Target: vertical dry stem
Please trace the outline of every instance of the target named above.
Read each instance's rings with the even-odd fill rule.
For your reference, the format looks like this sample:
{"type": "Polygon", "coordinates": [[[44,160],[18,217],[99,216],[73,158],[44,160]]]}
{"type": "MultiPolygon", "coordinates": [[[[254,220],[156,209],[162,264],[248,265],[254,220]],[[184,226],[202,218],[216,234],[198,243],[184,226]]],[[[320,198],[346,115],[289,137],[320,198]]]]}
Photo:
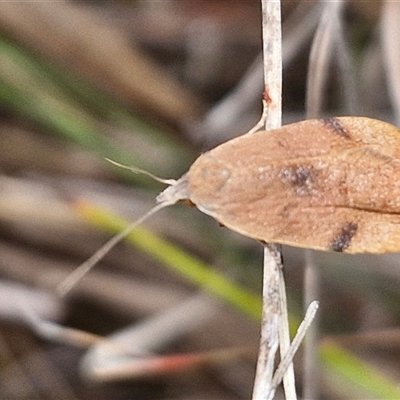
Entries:
{"type": "Polygon", "coordinates": [[[281,35],[281,18],[280,1],[272,0],[262,0],[262,22],[263,28],[262,32],[263,36],[263,57],[264,75],[265,91],[268,98],[268,116],[265,125],[266,130],[277,128],[281,126],[282,105],[281,101],[282,89],[282,49],[281,44],[282,40],[281,35]]]}
{"type": "Polygon", "coordinates": [[[400,31],[399,27],[400,7],[400,3],[396,1],[385,1],[383,8],[381,26],[381,35],[383,51],[383,59],[388,85],[389,93],[391,97],[396,124],[400,126],[400,77],[399,58],[400,31]]]}
{"type": "MultiPolygon", "coordinates": [[[[263,310],[260,347],[253,396],[253,400],[259,400],[272,398],[274,391],[272,383],[275,355],[280,343],[279,333],[283,338],[284,347],[280,350],[285,353],[289,340],[288,335],[282,333],[286,329],[280,329],[281,317],[281,286],[284,288],[280,248],[276,245],[270,244],[265,246],[264,257],[263,302],[263,310]]],[[[268,115],[264,125],[267,130],[276,128],[281,125],[281,107],[282,73],[281,24],[281,18],[280,1],[268,0],[262,0],[263,49],[264,63],[265,98],[268,104],[268,115]]]]}

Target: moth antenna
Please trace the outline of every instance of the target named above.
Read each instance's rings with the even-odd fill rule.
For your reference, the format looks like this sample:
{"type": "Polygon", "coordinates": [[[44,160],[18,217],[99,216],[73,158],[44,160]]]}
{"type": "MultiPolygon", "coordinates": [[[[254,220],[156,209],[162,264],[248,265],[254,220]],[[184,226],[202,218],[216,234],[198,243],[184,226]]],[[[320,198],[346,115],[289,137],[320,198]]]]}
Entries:
{"type": "Polygon", "coordinates": [[[168,185],[174,185],[177,181],[174,179],[165,179],[158,177],[147,171],[139,168],[125,165],[122,164],[107,158],[105,158],[106,160],[112,164],[122,168],[127,169],[135,173],[139,173],[148,176],[157,181],[168,185]]]}
{"type": "Polygon", "coordinates": [[[104,258],[107,253],[117,244],[131,233],[136,227],[144,222],[148,218],[160,210],[176,203],[176,201],[172,200],[160,202],[144,215],[130,224],[122,231],[110,239],[102,246],[92,256],[79,266],[70,274],[57,286],[56,291],[59,296],[62,297],[68,294],[71,290],[100,260],[104,258]]]}

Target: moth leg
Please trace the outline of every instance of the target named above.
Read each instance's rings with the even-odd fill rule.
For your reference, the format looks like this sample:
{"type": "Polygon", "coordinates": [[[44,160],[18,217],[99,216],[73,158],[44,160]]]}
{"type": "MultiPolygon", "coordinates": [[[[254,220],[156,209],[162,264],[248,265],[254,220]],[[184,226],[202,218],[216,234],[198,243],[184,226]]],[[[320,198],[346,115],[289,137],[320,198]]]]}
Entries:
{"type": "Polygon", "coordinates": [[[265,128],[265,123],[267,119],[268,115],[268,103],[266,99],[264,99],[262,100],[263,108],[262,114],[260,118],[260,119],[256,125],[251,129],[247,132],[247,134],[251,134],[256,132],[260,130],[265,128]]]}

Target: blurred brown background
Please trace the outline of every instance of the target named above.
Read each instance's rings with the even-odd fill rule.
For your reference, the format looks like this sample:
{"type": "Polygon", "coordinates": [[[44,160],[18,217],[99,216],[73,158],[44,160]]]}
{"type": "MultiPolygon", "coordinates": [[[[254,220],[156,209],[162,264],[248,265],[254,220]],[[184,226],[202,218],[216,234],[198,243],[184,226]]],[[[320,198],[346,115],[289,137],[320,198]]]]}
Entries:
{"type": "MultiPolygon", "coordinates": [[[[100,247],[112,233],[86,220],[76,207],[83,201],[133,220],[151,208],[163,186],[146,177],[118,168],[105,161],[104,157],[141,168],[166,178],[179,178],[199,153],[250,129],[259,118],[262,92],[260,3],[254,0],[240,1],[135,1],[0,2],[0,250],[0,398],[37,399],[245,399],[251,396],[259,332],[259,320],[216,297],[207,295],[194,283],[128,243],[119,244],[65,299],[56,296],[55,289],[71,271],[100,247]],[[183,356],[184,369],[170,367],[155,376],[126,366],[120,376],[97,374],[87,355],[88,342],[97,342],[99,338],[72,337],[44,324],[49,321],[98,335],[109,335],[129,326],[134,338],[141,320],[154,321],[155,314],[167,320],[145,332],[148,349],[162,355],[195,353],[202,356],[192,363],[183,356]],[[150,341],[148,331],[157,333],[150,341]]],[[[315,257],[321,269],[320,342],[336,345],[356,358],[358,364],[321,352],[321,399],[348,398],[389,398],[389,392],[360,384],[363,377],[372,382],[384,375],[383,387],[391,389],[400,376],[398,256],[350,256],[316,253],[315,257]]],[[[395,82],[388,80],[388,69],[400,70],[399,64],[387,64],[381,36],[391,27],[382,10],[386,2],[353,2],[347,4],[341,17],[351,70],[343,74],[338,51],[332,56],[322,108],[326,115],[360,114],[396,122],[395,82]],[[352,99],[348,99],[348,82],[352,82],[352,99]]],[[[204,262],[254,296],[261,298],[262,250],[259,244],[220,228],[215,221],[181,204],[152,217],[145,226],[204,262]]],[[[309,51],[322,10],[318,2],[282,2],[284,66],[283,122],[304,119],[309,51]]],[[[303,251],[285,247],[284,252],[290,309],[294,327],[302,317],[303,251]]],[[[302,371],[301,353],[297,358],[299,391],[302,371]]],[[[136,341],[129,350],[136,355],[144,350],[136,341]]],[[[392,45],[400,52],[395,36],[392,45]]]]}

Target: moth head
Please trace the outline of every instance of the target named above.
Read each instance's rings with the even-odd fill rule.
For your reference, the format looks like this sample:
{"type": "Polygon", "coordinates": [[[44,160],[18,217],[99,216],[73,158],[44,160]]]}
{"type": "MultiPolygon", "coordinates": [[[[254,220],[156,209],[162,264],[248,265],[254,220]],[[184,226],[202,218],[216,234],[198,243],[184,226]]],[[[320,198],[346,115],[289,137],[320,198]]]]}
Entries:
{"type": "Polygon", "coordinates": [[[224,187],[230,178],[231,174],[229,163],[222,162],[209,153],[205,153],[194,162],[187,174],[188,184],[191,196],[208,196],[206,195],[216,196],[224,187]]]}
{"type": "Polygon", "coordinates": [[[190,200],[190,195],[188,187],[187,177],[188,176],[184,175],[179,179],[170,183],[168,187],[158,195],[156,199],[158,204],[164,205],[166,206],[174,204],[180,201],[185,201],[190,200]]]}

